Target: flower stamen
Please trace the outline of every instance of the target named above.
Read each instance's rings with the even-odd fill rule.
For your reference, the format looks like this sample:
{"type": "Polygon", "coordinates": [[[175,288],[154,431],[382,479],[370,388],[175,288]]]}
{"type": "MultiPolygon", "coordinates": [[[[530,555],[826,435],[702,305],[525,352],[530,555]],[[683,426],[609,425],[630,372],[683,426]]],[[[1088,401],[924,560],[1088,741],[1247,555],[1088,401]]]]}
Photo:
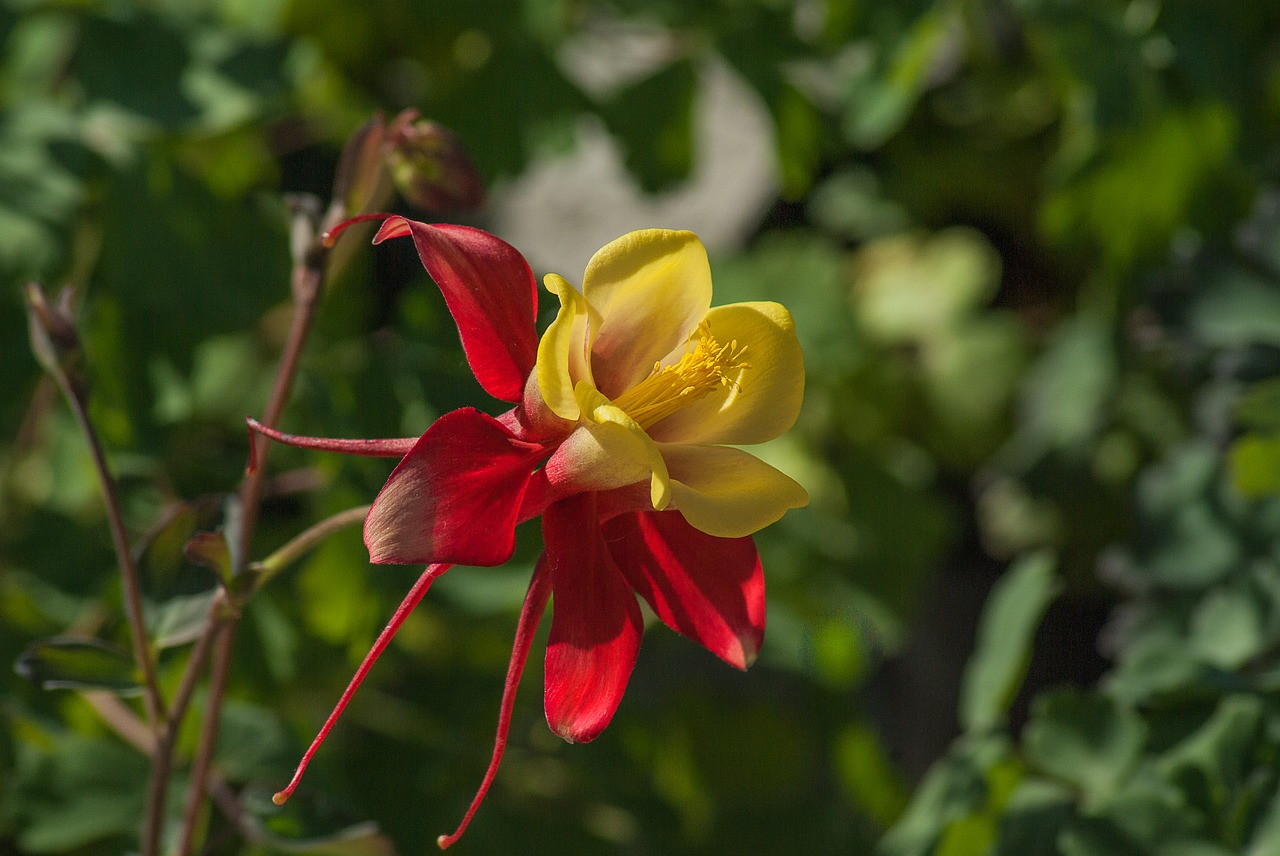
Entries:
{"type": "Polygon", "coordinates": [[[751,367],[741,359],[747,349],[745,345],[740,347],[736,339],[724,345],[719,344],[712,334],[707,322],[703,321],[690,339],[691,346],[677,362],[665,367],[655,363],[653,372],[643,381],[619,397],[614,403],[645,429],[721,388],[739,389],[732,377],[734,373],[751,367]]]}

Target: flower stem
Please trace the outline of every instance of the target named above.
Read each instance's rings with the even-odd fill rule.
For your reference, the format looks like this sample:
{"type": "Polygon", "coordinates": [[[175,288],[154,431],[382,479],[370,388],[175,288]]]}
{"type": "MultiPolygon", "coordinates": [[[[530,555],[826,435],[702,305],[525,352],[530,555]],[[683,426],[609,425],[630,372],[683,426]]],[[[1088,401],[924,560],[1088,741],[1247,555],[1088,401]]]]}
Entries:
{"type": "MultiPolygon", "coordinates": [[[[122,516],[117,483],[106,459],[99,436],[88,414],[86,385],[69,375],[65,364],[55,359],[44,363],[61,390],[85,439],[102,495],[113,546],[121,576],[124,608],[130,632],[133,657],[142,674],[147,721],[156,746],[169,741],[169,725],[156,674],[156,664],[147,640],[144,622],[140,581],[122,516]]],[[[165,799],[170,769],[169,758],[158,755],[152,769],[141,840],[141,856],[155,856],[159,851],[165,799]]],[[[40,289],[33,285],[28,287],[28,301],[32,308],[33,342],[42,336],[47,344],[54,332],[51,325],[62,323],[63,347],[74,348],[75,335],[67,305],[59,307],[62,314],[56,315],[47,305],[40,289]]]]}
{"type": "Polygon", "coordinates": [[[289,541],[266,558],[250,566],[261,573],[254,583],[254,590],[259,589],[280,571],[292,563],[336,531],[364,520],[371,509],[371,504],[364,504],[335,514],[315,524],[289,541]]]}
{"type": "MultiPolygon", "coordinates": [[[[294,262],[291,280],[294,314],[266,408],[260,422],[269,428],[274,428],[288,400],[296,375],[303,347],[309,334],[322,290],[329,251],[320,238],[325,230],[341,221],[343,213],[339,205],[331,208],[320,227],[316,223],[318,211],[306,198],[294,199],[291,245],[294,262]]],[[[208,788],[213,754],[217,739],[221,708],[234,645],[240,603],[235,603],[222,617],[212,614],[204,634],[212,638],[212,669],[198,746],[196,751],[177,852],[178,856],[190,856],[208,788]]],[[[244,572],[258,518],[269,446],[263,447],[256,455],[257,466],[246,473],[239,492],[241,516],[238,549],[233,549],[237,565],[233,570],[233,576],[244,572]]],[[[200,668],[193,657],[188,666],[189,671],[200,668]]]]}

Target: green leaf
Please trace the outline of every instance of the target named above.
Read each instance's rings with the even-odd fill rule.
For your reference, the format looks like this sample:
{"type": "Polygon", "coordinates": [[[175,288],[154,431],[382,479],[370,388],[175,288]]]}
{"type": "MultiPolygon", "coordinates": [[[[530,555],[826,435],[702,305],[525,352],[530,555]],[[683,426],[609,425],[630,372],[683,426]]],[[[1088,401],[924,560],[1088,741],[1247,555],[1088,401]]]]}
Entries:
{"type": "Polygon", "coordinates": [[[201,593],[173,598],[148,610],[146,617],[151,644],[159,650],[188,644],[200,636],[208,622],[211,606],[219,590],[215,588],[201,593]]]}
{"type": "Polygon", "coordinates": [[[395,856],[396,850],[392,841],[380,831],[375,823],[367,822],[354,825],[327,836],[297,840],[293,840],[265,832],[263,838],[274,848],[280,851],[308,856],[395,856]]]}
{"type": "MultiPolygon", "coordinates": [[[[68,853],[110,836],[136,836],[142,815],[149,763],[140,754],[112,741],[78,736],[40,735],[39,741],[18,743],[13,808],[19,848],[22,853],[68,853]]],[[[113,852],[125,852],[124,846],[113,852]]]]}
{"type": "Polygon", "coordinates": [[[1273,378],[1255,384],[1245,391],[1235,405],[1235,417],[1242,426],[1253,430],[1280,433],[1280,378],[1273,378]]]}
{"type": "Polygon", "coordinates": [[[933,854],[946,829],[952,824],[983,811],[987,805],[990,792],[989,771],[1009,758],[1010,746],[1006,739],[993,736],[962,738],[927,774],[917,789],[909,806],[897,823],[881,840],[876,851],[879,856],[929,856],[933,854]]]}
{"type": "Polygon", "coordinates": [[[1067,689],[1038,698],[1023,734],[1025,757],[1031,767],[1075,785],[1092,794],[1103,795],[1112,792],[1136,761],[1146,738],[1146,724],[1131,709],[1103,696],[1075,689],[1067,689]]]}
{"type": "Polygon", "coordinates": [[[1229,454],[1229,464],[1235,486],[1246,497],[1255,498],[1280,493],[1280,434],[1254,434],[1244,435],[1232,445],[1229,454]]]}
{"type": "Polygon", "coordinates": [[[1159,842],[1170,836],[1189,833],[1201,822],[1198,814],[1187,805],[1185,796],[1179,788],[1148,765],[1140,768],[1115,793],[1090,801],[1098,805],[1097,812],[1104,815],[1130,839],[1143,842],[1159,842]]]}
{"type": "Polygon", "coordinates": [[[1238,695],[1223,699],[1211,717],[1198,729],[1167,753],[1161,762],[1162,770],[1196,798],[1206,801],[1205,810],[1220,810],[1233,800],[1255,771],[1255,755],[1263,748],[1259,743],[1264,722],[1264,710],[1262,702],[1254,696],[1238,695]]]}
{"type": "Polygon", "coordinates": [[[215,757],[221,770],[234,782],[285,775],[295,761],[293,745],[287,730],[272,710],[240,700],[228,699],[224,705],[220,720],[215,757]]]}
{"type": "Polygon", "coordinates": [[[1063,323],[1056,328],[1046,349],[1038,358],[1025,377],[1021,404],[1023,424],[1016,441],[1032,459],[1047,450],[1076,449],[1096,436],[1102,425],[1106,407],[1118,378],[1111,332],[1094,318],[1079,316],[1063,323]]]}
{"type": "Polygon", "coordinates": [[[164,18],[146,12],[115,19],[95,16],[86,18],[84,36],[76,53],[73,71],[88,99],[109,101],[141,117],[174,127],[193,120],[200,112],[184,90],[183,74],[191,60],[185,38],[164,18]],[[119,60],[126,55],[135,59],[126,65],[119,60]]]}
{"type": "Polygon", "coordinates": [[[1240,563],[1241,545],[1235,535],[1218,516],[1209,501],[1201,500],[1187,505],[1177,511],[1162,532],[1154,554],[1149,559],[1144,569],[1145,573],[1156,582],[1175,589],[1200,590],[1224,577],[1240,563]]]}
{"type": "Polygon", "coordinates": [[[339,818],[331,802],[304,789],[295,795],[282,809],[271,802],[269,792],[252,786],[241,795],[247,812],[245,820],[257,829],[259,835],[272,851],[310,856],[395,856],[397,851],[393,842],[381,832],[375,823],[365,822],[352,824],[339,818]]]}
{"type": "Polygon", "coordinates": [[[1272,856],[1276,853],[1280,853],[1280,789],[1273,794],[1268,805],[1263,811],[1247,847],[1241,856],[1272,856]]]}
{"type": "Polygon", "coordinates": [[[853,275],[855,282],[854,298],[859,320],[878,339],[897,344],[930,340],[970,315],[995,294],[1000,274],[1000,259],[988,242],[978,232],[958,227],[942,231],[932,236],[899,235],[874,241],[858,253],[853,275]]]}
{"type": "Polygon", "coordinates": [[[1262,594],[1245,580],[1230,582],[1208,593],[1196,607],[1192,616],[1191,641],[1201,661],[1225,670],[1235,670],[1260,653],[1271,642],[1267,628],[1267,607],[1262,594]]]}
{"type": "Polygon", "coordinates": [[[995,585],[984,609],[979,627],[976,649],[965,670],[960,695],[960,722],[967,731],[987,730],[1000,724],[1015,696],[1025,675],[1036,630],[1047,607],[1061,590],[1061,585],[1054,574],[1055,560],[1049,553],[1040,552],[1024,558],[1012,567],[995,585]]]}
{"type": "Polygon", "coordinates": [[[1193,329],[1207,344],[1220,347],[1243,347],[1253,344],[1280,345],[1280,292],[1270,283],[1244,271],[1229,270],[1219,275],[1212,288],[1206,289],[1204,295],[1191,309],[1190,323],[1193,329]]]}
{"type": "Polygon", "coordinates": [[[940,839],[934,856],[984,856],[989,853],[996,836],[996,825],[994,820],[986,814],[977,814],[960,819],[948,825],[940,839]]]}
{"type": "Polygon", "coordinates": [[[222,530],[197,532],[191,535],[184,545],[184,553],[187,559],[193,563],[213,571],[224,584],[230,582],[233,573],[231,548],[222,530]]]}
{"type": "Polygon", "coordinates": [[[1110,822],[1104,819],[1085,818],[1078,821],[1063,833],[1059,843],[1063,856],[1151,856],[1141,849],[1110,822]]]}
{"type": "Polygon", "coordinates": [[[1058,241],[1097,244],[1112,270],[1123,271],[1146,254],[1160,250],[1191,217],[1191,209],[1205,185],[1221,171],[1231,155],[1237,132],[1236,120],[1224,104],[1210,103],[1196,108],[1166,112],[1142,128],[1116,135],[1105,147],[1104,154],[1074,180],[1046,199],[1040,220],[1046,232],[1058,241]]]}
{"type": "Polygon", "coordinates": [[[855,147],[869,150],[879,147],[902,128],[929,82],[929,76],[940,54],[952,47],[953,22],[944,11],[919,16],[902,35],[896,44],[886,46],[893,52],[883,69],[870,69],[852,79],[845,99],[842,130],[847,140],[855,147]]]}
{"type": "Polygon", "coordinates": [[[154,528],[135,546],[137,568],[147,582],[149,591],[164,591],[174,584],[184,565],[184,545],[197,525],[198,513],[194,505],[184,503],[170,510],[168,518],[154,528]]]}
{"type": "Polygon", "coordinates": [[[1057,838],[1073,817],[1074,798],[1070,790],[1054,783],[1038,779],[1028,778],[1021,782],[1011,796],[1000,820],[998,835],[992,856],[1057,856],[1057,838]]]}
{"type": "Polygon", "coordinates": [[[28,647],[16,660],[15,669],[20,675],[45,689],[104,690],[125,696],[141,694],[142,687],[131,655],[122,648],[99,640],[57,637],[37,642],[28,647]]]}
{"type": "Polygon", "coordinates": [[[906,786],[888,758],[877,734],[871,729],[859,724],[851,724],[842,731],[836,741],[834,755],[841,782],[860,809],[881,827],[889,827],[902,813],[909,798],[906,786]]]}

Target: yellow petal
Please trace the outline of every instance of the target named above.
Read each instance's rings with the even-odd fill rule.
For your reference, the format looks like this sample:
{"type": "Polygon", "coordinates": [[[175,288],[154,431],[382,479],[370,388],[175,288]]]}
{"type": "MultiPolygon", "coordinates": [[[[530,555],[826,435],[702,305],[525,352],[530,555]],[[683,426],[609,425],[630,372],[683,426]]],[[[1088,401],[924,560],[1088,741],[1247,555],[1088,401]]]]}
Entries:
{"type": "Polygon", "coordinates": [[[780,519],[788,509],[802,507],[808,503],[808,494],[798,483],[771,466],[742,450],[716,446],[685,446],[661,444],[660,449],[670,472],[673,507],[679,510],[688,522],[702,532],[719,537],[740,537],[751,534],[780,519]]]}
{"type": "Polygon", "coordinates": [[[592,368],[597,388],[610,397],[616,397],[647,376],[656,362],[687,340],[708,309],[711,299],[711,277],[705,249],[695,234],[685,231],[648,230],[632,232],[608,244],[593,256],[584,274],[583,293],[600,318],[591,342],[592,368]]]}
{"type": "Polygon", "coordinates": [[[722,345],[734,342],[745,349],[739,359],[747,365],[726,376],[729,384],[649,427],[650,435],[659,442],[747,445],[764,442],[784,434],[795,422],[803,399],[805,376],[803,359],[790,314],[782,305],[770,302],[749,302],[716,307],[708,312],[705,320],[716,341],[722,345]]]}
{"type": "Polygon", "coordinates": [[[556,274],[548,274],[544,279],[545,287],[558,296],[561,305],[556,318],[544,333],[539,343],[536,364],[537,382],[544,401],[557,416],[575,422],[579,417],[579,409],[574,393],[574,384],[582,380],[591,381],[590,366],[586,356],[587,344],[586,339],[590,309],[584,297],[568,282],[556,274]]]}
{"type": "Polygon", "coordinates": [[[546,465],[548,478],[554,485],[567,484],[578,490],[607,490],[649,479],[653,507],[660,511],[670,503],[671,487],[666,464],[656,445],[635,421],[586,382],[581,382],[574,388],[582,419],[577,429],[563,442],[546,465]]]}

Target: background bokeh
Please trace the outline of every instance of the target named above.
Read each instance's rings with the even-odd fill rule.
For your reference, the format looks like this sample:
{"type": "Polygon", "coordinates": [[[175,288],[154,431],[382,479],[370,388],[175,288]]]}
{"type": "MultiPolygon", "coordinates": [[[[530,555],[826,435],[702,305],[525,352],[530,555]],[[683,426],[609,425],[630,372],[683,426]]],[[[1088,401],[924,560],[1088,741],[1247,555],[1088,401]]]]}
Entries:
{"type": "MultiPolygon", "coordinates": [[[[75,284],[94,418],[122,484],[127,521],[139,542],[166,683],[176,681],[187,653],[182,631],[206,604],[213,577],[181,559],[181,542],[239,482],[248,452],[243,417],[261,411],[285,330],[290,282],[285,193],[329,194],[343,141],[373,114],[413,107],[456,132],[491,190],[487,204],[462,218],[513,241],[535,268],[577,281],[591,251],[633,227],[694,228],[710,246],[717,301],[776,299],[792,309],[807,359],[807,396],[798,427],[761,453],[807,486],[813,502],[758,536],[769,585],[769,626],[760,662],[742,675],[663,627],[650,628],[628,694],[610,728],[590,746],[565,746],[542,720],[540,657],[531,657],[500,776],[458,853],[508,853],[1258,856],[1280,852],[1280,12],[1271,0],[903,0],[886,4],[825,0],[476,0],[454,3],[401,0],[4,0],[0,20],[0,663],[12,663],[40,639],[74,632],[125,642],[118,577],[93,472],[74,422],[28,349],[21,283],[75,284]]],[[[422,854],[461,817],[487,762],[517,612],[539,543],[528,526],[508,567],[451,571],[409,620],[329,740],[287,812],[268,804],[416,572],[369,565],[356,530],[336,536],[253,599],[240,630],[216,763],[275,842],[249,845],[214,811],[207,853],[422,854]]],[[[355,251],[331,280],[283,429],[353,437],[416,436],[441,412],[489,401],[467,371],[450,318],[406,241],[355,251]]],[[[120,854],[135,846],[147,766],[74,690],[45,691],[6,667],[0,677],[0,853],[120,854]]],[[[279,448],[259,541],[265,551],[324,516],[372,499],[391,464],[279,448]]]]}

